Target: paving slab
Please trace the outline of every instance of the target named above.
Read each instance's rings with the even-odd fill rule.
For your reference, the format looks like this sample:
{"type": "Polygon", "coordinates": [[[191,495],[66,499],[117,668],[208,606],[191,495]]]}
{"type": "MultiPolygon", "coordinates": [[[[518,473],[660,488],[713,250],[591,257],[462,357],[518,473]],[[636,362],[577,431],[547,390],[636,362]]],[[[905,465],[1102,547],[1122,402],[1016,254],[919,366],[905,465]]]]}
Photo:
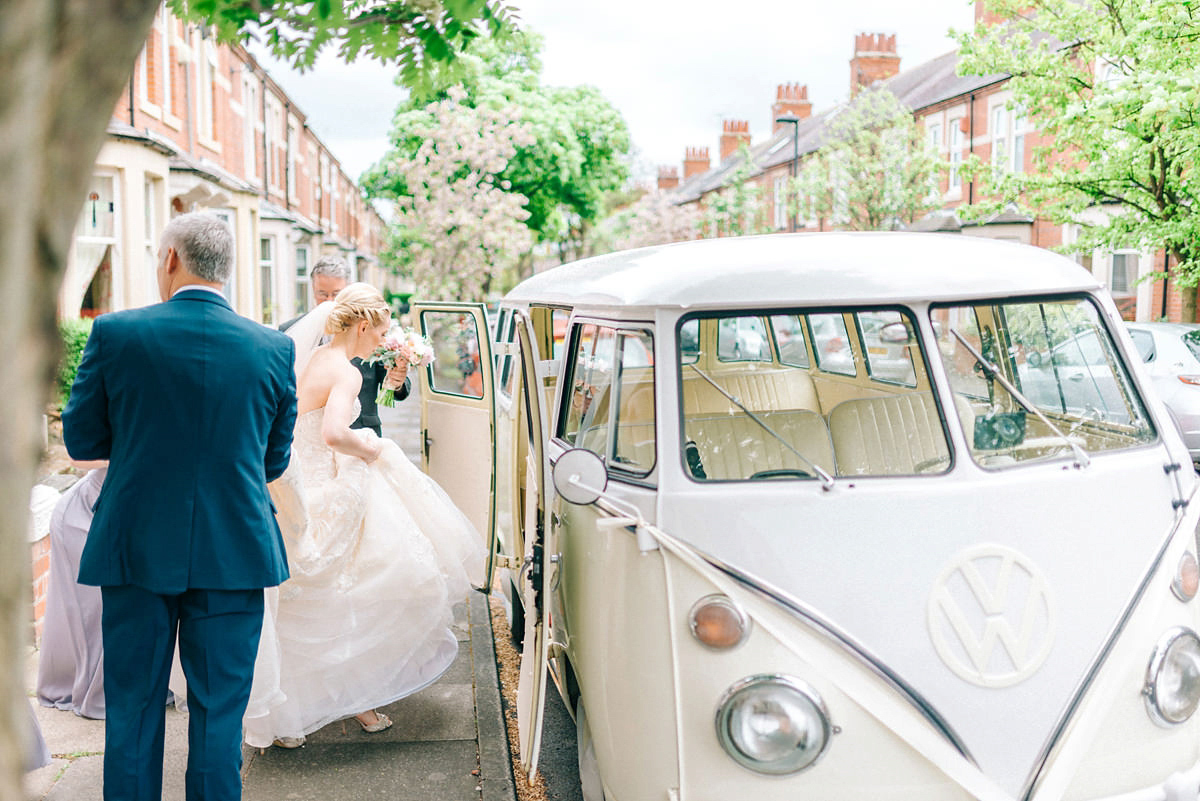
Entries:
{"type": "Polygon", "coordinates": [[[400,801],[480,801],[479,779],[473,773],[476,757],[476,744],[473,740],[403,743],[367,743],[312,745],[290,750],[271,748],[257,758],[243,785],[243,801],[366,801],[373,799],[400,801]]]}

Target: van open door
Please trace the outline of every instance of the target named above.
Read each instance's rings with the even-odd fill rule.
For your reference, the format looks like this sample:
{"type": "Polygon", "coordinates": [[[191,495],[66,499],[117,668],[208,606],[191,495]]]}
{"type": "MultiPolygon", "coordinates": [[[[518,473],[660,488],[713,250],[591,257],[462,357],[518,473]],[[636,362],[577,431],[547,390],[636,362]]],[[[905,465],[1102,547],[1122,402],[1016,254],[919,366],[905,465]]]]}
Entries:
{"type": "Polygon", "coordinates": [[[518,733],[521,766],[531,779],[536,773],[540,749],[547,678],[547,650],[550,628],[545,616],[549,605],[546,580],[549,555],[557,553],[551,528],[547,523],[546,480],[548,469],[545,452],[546,414],[543,405],[544,371],[534,346],[533,326],[528,315],[516,309],[517,341],[520,353],[520,398],[526,423],[519,435],[528,438],[524,471],[524,518],[523,522],[525,551],[517,585],[524,610],[525,626],[517,696],[518,733]]]}
{"type": "Polygon", "coordinates": [[[421,450],[424,469],[447,493],[473,524],[484,540],[488,553],[482,587],[490,589],[496,556],[495,503],[495,447],[493,363],[485,310],[483,304],[426,302],[412,305],[420,332],[433,344],[435,361],[419,371],[421,403],[421,450]]]}

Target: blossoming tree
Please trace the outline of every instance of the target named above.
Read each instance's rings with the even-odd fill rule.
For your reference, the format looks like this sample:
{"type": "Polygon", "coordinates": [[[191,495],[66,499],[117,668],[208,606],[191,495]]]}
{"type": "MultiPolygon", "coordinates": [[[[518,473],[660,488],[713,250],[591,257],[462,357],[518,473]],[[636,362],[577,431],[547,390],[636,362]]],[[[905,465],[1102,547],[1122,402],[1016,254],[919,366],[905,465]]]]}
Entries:
{"type": "Polygon", "coordinates": [[[395,220],[391,226],[388,257],[411,275],[417,287],[417,298],[483,300],[490,290],[493,276],[514,264],[533,244],[533,234],[524,222],[529,216],[524,195],[514,192],[501,176],[518,149],[535,141],[528,123],[518,121],[519,114],[514,108],[491,109],[464,105],[465,90],[454,86],[445,99],[431,104],[411,131],[421,142],[411,157],[394,150],[373,172],[377,186],[392,188],[376,194],[395,203],[395,220]]]}
{"type": "Polygon", "coordinates": [[[699,238],[702,221],[700,210],[696,204],[677,205],[668,192],[654,190],[643,194],[634,201],[608,215],[591,230],[587,248],[589,255],[670,243],[699,238]]]}
{"type": "Polygon", "coordinates": [[[984,215],[1013,202],[1057,223],[1078,225],[1080,234],[1073,250],[1164,249],[1175,259],[1171,280],[1190,291],[1182,292],[1182,319],[1190,321],[1196,317],[1196,288],[1200,278],[1200,173],[1196,168],[1200,131],[1196,111],[1200,98],[1200,15],[1193,0],[1102,0],[1085,4],[1072,0],[985,0],[988,9],[1006,21],[961,35],[963,57],[959,71],[971,74],[1009,73],[1014,111],[1021,110],[1047,143],[1033,149],[1033,169],[1022,173],[976,162],[971,166],[995,202],[979,206],[984,215]]]}

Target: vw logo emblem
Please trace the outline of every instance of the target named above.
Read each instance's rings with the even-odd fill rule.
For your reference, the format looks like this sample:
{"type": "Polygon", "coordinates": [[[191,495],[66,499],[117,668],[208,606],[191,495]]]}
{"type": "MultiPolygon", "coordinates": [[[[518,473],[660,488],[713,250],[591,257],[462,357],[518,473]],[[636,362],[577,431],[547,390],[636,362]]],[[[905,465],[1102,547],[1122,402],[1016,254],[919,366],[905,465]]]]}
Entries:
{"type": "Polygon", "coordinates": [[[1054,607],[1049,588],[1041,571],[1025,556],[1006,546],[986,544],[970,548],[955,555],[936,580],[928,604],[928,628],[933,645],[941,661],[959,677],[975,685],[992,688],[1007,687],[1023,681],[1039,669],[1051,651],[1054,635],[1054,607]]]}

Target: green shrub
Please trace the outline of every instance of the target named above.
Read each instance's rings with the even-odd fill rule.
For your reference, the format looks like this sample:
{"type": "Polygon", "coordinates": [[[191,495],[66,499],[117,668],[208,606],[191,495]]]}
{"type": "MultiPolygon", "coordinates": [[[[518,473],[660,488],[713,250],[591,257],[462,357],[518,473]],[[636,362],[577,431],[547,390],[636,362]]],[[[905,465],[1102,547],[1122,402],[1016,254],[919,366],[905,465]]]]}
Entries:
{"type": "Polygon", "coordinates": [[[92,325],[92,319],[67,319],[59,322],[59,330],[63,345],[63,352],[58,371],[58,394],[61,405],[66,405],[92,325]]]}

